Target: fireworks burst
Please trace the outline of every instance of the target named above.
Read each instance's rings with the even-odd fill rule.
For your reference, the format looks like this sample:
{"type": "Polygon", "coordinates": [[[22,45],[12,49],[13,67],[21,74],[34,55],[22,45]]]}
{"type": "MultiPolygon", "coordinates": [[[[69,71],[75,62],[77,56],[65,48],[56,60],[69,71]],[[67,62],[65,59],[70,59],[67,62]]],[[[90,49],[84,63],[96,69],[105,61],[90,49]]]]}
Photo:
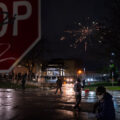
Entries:
{"type": "MultiPolygon", "coordinates": [[[[71,38],[74,40],[73,43],[69,46],[75,48],[80,44],[83,43],[84,45],[85,52],[87,50],[88,42],[89,41],[91,36],[100,31],[101,27],[98,23],[98,22],[93,21],[88,23],[83,24],[79,22],[78,24],[77,22],[77,29],[67,30],[64,31],[65,35],[67,32],[67,34],[71,36],[71,38]]],[[[61,40],[65,40],[68,38],[64,36],[63,36],[59,39],[61,40]]],[[[103,36],[101,36],[101,39],[103,39],[103,36]]],[[[89,18],[88,19],[89,21],[89,18]]]]}

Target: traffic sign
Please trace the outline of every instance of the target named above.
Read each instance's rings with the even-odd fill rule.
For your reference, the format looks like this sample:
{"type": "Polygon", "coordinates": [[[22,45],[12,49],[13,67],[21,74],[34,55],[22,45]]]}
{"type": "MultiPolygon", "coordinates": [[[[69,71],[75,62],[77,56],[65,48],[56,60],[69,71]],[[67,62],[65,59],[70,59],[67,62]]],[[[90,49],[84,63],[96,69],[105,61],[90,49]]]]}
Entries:
{"type": "Polygon", "coordinates": [[[41,18],[40,20],[41,14],[41,0],[0,0],[0,72],[8,72],[24,57],[35,45],[41,38],[41,18]]]}

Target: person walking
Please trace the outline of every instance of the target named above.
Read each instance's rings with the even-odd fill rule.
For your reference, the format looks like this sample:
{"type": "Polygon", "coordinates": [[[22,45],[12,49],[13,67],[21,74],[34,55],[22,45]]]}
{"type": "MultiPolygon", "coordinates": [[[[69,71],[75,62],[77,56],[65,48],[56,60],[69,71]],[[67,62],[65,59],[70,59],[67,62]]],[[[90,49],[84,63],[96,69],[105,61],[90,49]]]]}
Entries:
{"type": "Polygon", "coordinates": [[[60,77],[59,76],[56,82],[56,86],[57,85],[55,94],[57,94],[59,88],[60,90],[61,95],[62,93],[62,78],[60,77]]]}
{"type": "Polygon", "coordinates": [[[74,107],[74,109],[76,109],[80,110],[80,107],[79,107],[81,100],[81,88],[82,90],[81,82],[80,78],[78,78],[74,85],[74,89],[75,93],[76,103],[74,107]]]}
{"type": "Polygon", "coordinates": [[[97,120],[115,120],[115,111],[113,102],[112,97],[113,99],[112,95],[110,95],[107,91],[106,93],[106,88],[103,86],[99,86],[98,88],[97,86],[96,93],[98,100],[98,101],[94,106],[94,108],[93,112],[97,114],[96,115],[97,120]]]}

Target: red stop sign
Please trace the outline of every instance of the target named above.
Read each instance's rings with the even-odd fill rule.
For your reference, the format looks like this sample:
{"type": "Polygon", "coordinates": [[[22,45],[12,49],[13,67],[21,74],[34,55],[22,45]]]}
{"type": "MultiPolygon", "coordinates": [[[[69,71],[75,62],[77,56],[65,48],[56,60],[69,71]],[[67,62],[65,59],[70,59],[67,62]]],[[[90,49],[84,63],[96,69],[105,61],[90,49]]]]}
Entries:
{"type": "Polygon", "coordinates": [[[27,52],[31,50],[36,43],[40,40],[41,36],[40,21],[41,14],[40,9],[41,6],[40,5],[41,0],[0,0],[0,72],[8,72],[24,57],[27,53],[27,52]]]}

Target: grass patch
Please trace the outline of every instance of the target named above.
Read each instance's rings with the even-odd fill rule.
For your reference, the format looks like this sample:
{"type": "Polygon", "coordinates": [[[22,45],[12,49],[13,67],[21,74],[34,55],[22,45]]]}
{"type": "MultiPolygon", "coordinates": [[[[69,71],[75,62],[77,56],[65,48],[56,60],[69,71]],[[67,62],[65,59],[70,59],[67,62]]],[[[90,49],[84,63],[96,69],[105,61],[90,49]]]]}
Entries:
{"type": "Polygon", "coordinates": [[[114,91],[120,91],[120,86],[107,86],[106,89],[109,90],[114,90],[112,91],[116,90],[114,91]]]}
{"type": "MultiPolygon", "coordinates": [[[[0,82],[0,88],[9,89],[14,89],[19,88],[17,89],[22,89],[22,88],[21,84],[15,84],[8,81],[9,82],[0,82]]],[[[39,88],[37,86],[29,85],[24,86],[27,88],[39,88]]]]}
{"type": "Polygon", "coordinates": [[[113,86],[112,86],[112,82],[98,82],[100,83],[96,83],[89,85],[88,85],[83,89],[86,90],[84,89],[89,89],[91,91],[95,91],[98,86],[103,85],[107,90],[120,91],[120,85],[119,87],[117,82],[115,82],[114,81],[113,86]]]}
{"type": "MultiPolygon", "coordinates": [[[[102,85],[105,86],[112,86],[112,82],[95,82],[97,83],[92,83],[89,85],[87,85],[87,87],[90,86],[94,87],[102,85]]],[[[118,82],[113,82],[114,87],[115,86],[118,86],[118,82]]]]}

